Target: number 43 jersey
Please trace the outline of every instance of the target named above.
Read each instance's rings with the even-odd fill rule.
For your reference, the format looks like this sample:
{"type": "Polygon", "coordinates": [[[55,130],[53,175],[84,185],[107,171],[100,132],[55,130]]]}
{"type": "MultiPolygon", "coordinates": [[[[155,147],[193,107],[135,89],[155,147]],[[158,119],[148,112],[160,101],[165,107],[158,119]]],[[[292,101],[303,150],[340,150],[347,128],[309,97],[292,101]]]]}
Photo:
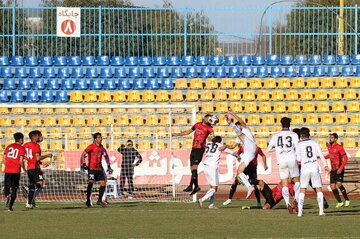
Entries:
{"type": "Polygon", "coordinates": [[[219,165],[220,157],[221,153],[222,152],[218,149],[223,145],[219,143],[209,142],[206,145],[205,153],[206,153],[205,159],[204,161],[204,165],[216,167],[220,166],[219,165]]]}
{"type": "Polygon", "coordinates": [[[274,150],[275,149],[278,162],[285,162],[291,160],[296,160],[296,150],[299,140],[298,135],[295,133],[289,130],[282,130],[273,136],[270,141],[269,144],[267,151],[270,152],[274,150]]]}

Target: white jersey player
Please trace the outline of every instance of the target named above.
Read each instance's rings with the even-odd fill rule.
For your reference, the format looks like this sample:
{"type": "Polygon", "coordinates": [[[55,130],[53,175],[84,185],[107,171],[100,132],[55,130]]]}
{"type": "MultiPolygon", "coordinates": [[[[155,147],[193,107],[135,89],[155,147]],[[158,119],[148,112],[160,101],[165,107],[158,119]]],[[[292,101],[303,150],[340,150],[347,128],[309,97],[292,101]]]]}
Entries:
{"type": "Polygon", "coordinates": [[[325,158],[319,145],[319,144],[309,138],[310,136],[310,132],[308,128],[303,127],[300,131],[301,139],[302,140],[299,144],[296,153],[298,162],[301,162],[301,173],[300,180],[301,188],[299,196],[298,211],[298,216],[301,217],[303,212],[303,208],[306,188],[307,188],[311,179],[312,187],[316,188],[318,205],[319,205],[319,215],[324,215],[324,206],[323,201],[324,199],[322,191],[322,187],[321,176],[319,170],[318,158],[320,158],[325,169],[327,171],[329,170],[326,163],[325,158]]]}
{"type": "Polygon", "coordinates": [[[295,199],[297,202],[300,191],[299,174],[300,176],[298,165],[296,159],[296,150],[299,140],[298,135],[294,132],[290,131],[290,125],[291,121],[290,118],[284,117],[281,120],[282,127],[282,131],[279,132],[272,137],[269,143],[267,151],[270,152],[276,150],[276,157],[278,162],[279,176],[283,186],[282,190],[282,194],[287,207],[291,214],[294,207],[290,205],[290,195],[288,185],[288,178],[291,177],[294,182],[295,199]]]}

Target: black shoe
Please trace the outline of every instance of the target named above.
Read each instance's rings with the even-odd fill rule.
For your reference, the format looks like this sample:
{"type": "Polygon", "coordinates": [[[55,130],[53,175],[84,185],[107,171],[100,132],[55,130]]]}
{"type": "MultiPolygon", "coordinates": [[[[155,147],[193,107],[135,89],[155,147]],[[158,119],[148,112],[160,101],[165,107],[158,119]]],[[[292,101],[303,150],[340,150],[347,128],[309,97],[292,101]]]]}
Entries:
{"type": "Polygon", "coordinates": [[[9,194],[6,199],[6,208],[9,209],[10,209],[11,196],[9,194]]]}
{"type": "Polygon", "coordinates": [[[323,206],[324,204],[324,209],[330,208],[329,207],[329,205],[327,201],[325,200],[324,199],[323,206]]]}
{"type": "Polygon", "coordinates": [[[22,193],[24,198],[27,198],[28,196],[29,190],[28,192],[28,187],[24,186],[22,186],[22,193]]]}
{"type": "Polygon", "coordinates": [[[194,189],[190,194],[190,195],[194,195],[195,194],[201,190],[200,187],[198,187],[194,188],[194,189]]]}
{"type": "Polygon", "coordinates": [[[86,206],[89,208],[93,206],[92,205],[91,201],[87,200],[86,202],[86,206]]]}
{"type": "Polygon", "coordinates": [[[192,192],[192,186],[189,186],[182,191],[184,192],[192,192]]]}

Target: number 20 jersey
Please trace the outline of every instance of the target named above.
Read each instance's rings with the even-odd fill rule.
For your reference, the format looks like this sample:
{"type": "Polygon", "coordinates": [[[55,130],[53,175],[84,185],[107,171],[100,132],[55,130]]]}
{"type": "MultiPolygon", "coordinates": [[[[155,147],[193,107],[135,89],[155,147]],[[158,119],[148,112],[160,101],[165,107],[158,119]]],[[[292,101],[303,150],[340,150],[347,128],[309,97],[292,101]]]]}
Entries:
{"type": "Polygon", "coordinates": [[[282,130],[273,136],[270,141],[268,148],[268,152],[272,151],[273,147],[274,149],[275,147],[276,155],[278,162],[285,162],[291,160],[296,160],[296,148],[298,144],[299,140],[298,135],[295,133],[289,130],[282,130]]]}
{"type": "Polygon", "coordinates": [[[204,161],[204,165],[215,167],[218,167],[219,165],[220,158],[221,152],[219,149],[222,145],[219,143],[208,142],[206,145],[206,156],[204,161]]]}
{"type": "Polygon", "coordinates": [[[4,172],[7,173],[20,173],[21,171],[21,157],[25,156],[26,152],[25,153],[25,149],[22,145],[14,143],[6,147],[5,152],[4,150],[5,158],[5,168],[4,172]]]}

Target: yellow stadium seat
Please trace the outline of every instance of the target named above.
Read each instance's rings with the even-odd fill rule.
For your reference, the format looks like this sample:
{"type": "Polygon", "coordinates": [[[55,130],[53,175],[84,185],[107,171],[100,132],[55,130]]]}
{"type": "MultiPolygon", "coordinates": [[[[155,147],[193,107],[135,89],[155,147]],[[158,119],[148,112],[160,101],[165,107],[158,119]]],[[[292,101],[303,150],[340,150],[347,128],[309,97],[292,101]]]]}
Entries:
{"type": "Polygon", "coordinates": [[[274,126],[272,127],[270,132],[272,132],[272,134],[273,134],[282,130],[282,127],[278,125],[279,126],[274,126]]]}
{"type": "Polygon", "coordinates": [[[66,134],[68,138],[75,138],[76,136],[77,131],[75,127],[65,127],[64,129],[64,133],[66,134]]]}
{"type": "Polygon", "coordinates": [[[201,112],[204,113],[210,113],[214,111],[214,106],[213,102],[202,102],[201,105],[201,112]]]}
{"type": "Polygon", "coordinates": [[[140,127],[138,133],[138,137],[141,138],[149,138],[151,135],[151,131],[149,127],[140,127]]]}
{"type": "Polygon", "coordinates": [[[335,132],[336,133],[340,136],[343,136],[344,134],[344,127],[340,125],[335,125],[331,126],[331,132],[335,132]]]}
{"type": "Polygon", "coordinates": [[[320,146],[322,149],[328,148],[327,147],[327,140],[325,139],[317,139],[316,141],[320,146]]]}
{"type": "Polygon", "coordinates": [[[28,135],[32,130],[34,130],[34,128],[30,126],[31,127],[23,127],[23,132],[22,132],[25,136],[29,136],[28,135]]]}
{"type": "Polygon", "coordinates": [[[219,116],[219,123],[216,125],[219,127],[222,125],[228,125],[227,120],[226,122],[225,115],[223,114],[219,116]]]}
{"type": "Polygon", "coordinates": [[[351,136],[358,137],[360,134],[358,126],[347,126],[346,129],[347,136],[351,136]]]}
{"type": "Polygon", "coordinates": [[[25,126],[27,125],[27,121],[25,117],[19,116],[15,118],[14,121],[14,125],[17,126],[25,126]]]}
{"type": "Polygon", "coordinates": [[[142,116],[137,114],[133,115],[132,114],[131,121],[131,125],[133,125],[140,126],[144,124],[144,121],[142,116]]]}
{"type": "Polygon", "coordinates": [[[232,89],[233,87],[233,85],[232,78],[222,78],[221,81],[220,88],[225,89],[232,89]]]}
{"type": "Polygon", "coordinates": [[[325,113],[321,115],[321,121],[320,119],[321,124],[332,124],[334,123],[332,114],[328,113],[325,113]]]}
{"type": "Polygon", "coordinates": [[[315,90],[315,99],[318,100],[327,100],[328,98],[327,94],[327,90],[315,90]]]}
{"type": "Polygon", "coordinates": [[[227,102],[223,102],[225,101],[221,102],[217,102],[215,106],[215,111],[219,113],[223,113],[227,112],[229,107],[228,106],[227,102]]]}
{"type": "Polygon", "coordinates": [[[127,101],[130,102],[139,102],[141,100],[140,93],[138,90],[131,90],[129,91],[128,92],[128,97],[127,101]]]}
{"type": "Polygon", "coordinates": [[[353,124],[360,124],[360,114],[351,114],[350,117],[350,123],[353,124]]]}
{"type": "Polygon", "coordinates": [[[180,141],[176,139],[172,139],[171,144],[171,149],[181,149],[180,145],[180,141]]]}
{"type": "Polygon", "coordinates": [[[95,115],[97,115],[97,109],[95,108],[85,108],[84,110],[84,114],[95,115]]]}
{"type": "Polygon", "coordinates": [[[93,132],[92,128],[90,127],[79,127],[79,137],[86,138],[91,137],[91,136],[93,132]]]}
{"type": "Polygon", "coordinates": [[[55,114],[64,115],[68,114],[68,109],[66,108],[56,108],[55,110],[55,114]]]}
{"type": "Polygon", "coordinates": [[[298,92],[297,90],[293,90],[291,89],[286,91],[285,99],[289,101],[292,100],[298,100],[299,96],[298,97],[298,92]]]}
{"type": "Polygon", "coordinates": [[[304,115],[302,114],[298,113],[296,114],[292,114],[291,119],[291,124],[295,125],[299,125],[304,124],[304,115]]]}
{"type": "Polygon", "coordinates": [[[31,126],[39,126],[43,125],[42,122],[41,118],[38,116],[33,116],[29,118],[29,123],[27,123],[31,126]]]}
{"type": "Polygon", "coordinates": [[[360,87],[360,78],[358,77],[353,77],[355,78],[350,78],[350,88],[354,88],[359,89],[360,87]]]}
{"type": "Polygon", "coordinates": [[[284,100],[284,91],[282,90],[273,90],[272,92],[272,96],[271,100],[274,100],[279,101],[284,100]]]}
{"type": "Polygon", "coordinates": [[[169,95],[167,91],[165,90],[158,90],[156,94],[156,101],[159,102],[165,102],[169,101],[169,95]]]}
{"type": "Polygon", "coordinates": [[[175,118],[175,124],[178,125],[188,125],[188,117],[185,115],[176,115],[175,118]]]}
{"type": "Polygon", "coordinates": [[[142,101],[149,102],[153,102],[155,99],[155,95],[153,90],[144,90],[142,93],[142,101]]]}
{"type": "Polygon", "coordinates": [[[251,125],[260,125],[260,116],[257,114],[252,114],[248,115],[247,119],[247,123],[251,125]]]}
{"type": "MultiPolygon", "coordinates": [[[[204,89],[217,89],[218,87],[218,82],[217,78],[207,78],[205,82],[205,86],[204,89]]],[[[202,87],[202,83],[201,81],[201,85],[202,87]]]]}
{"type": "Polygon", "coordinates": [[[296,89],[297,88],[304,88],[305,86],[305,82],[304,78],[300,77],[296,77],[298,78],[293,78],[292,81],[292,88],[296,89]]]}
{"type": "Polygon", "coordinates": [[[61,151],[65,148],[63,148],[63,144],[61,140],[51,140],[50,143],[50,149],[54,151],[61,151]]]}
{"type": "Polygon", "coordinates": [[[84,150],[93,142],[90,140],[80,140],[79,143],[79,149],[83,151],[84,150]]]}
{"type": "Polygon", "coordinates": [[[158,116],[153,114],[148,115],[146,117],[146,122],[145,120],[146,125],[158,125],[158,120],[159,122],[158,116]]]}
{"type": "Polygon", "coordinates": [[[46,115],[51,114],[55,113],[54,112],[53,108],[41,108],[40,111],[40,113],[44,115],[45,114],[46,115]]]}
{"type": "Polygon", "coordinates": [[[249,101],[254,101],[256,99],[255,94],[256,93],[252,90],[244,90],[243,93],[242,100],[249,101]]]}
{"type": "Polygon", "coordinates": [[[348,122],[348,115],[345,113],[338,113],[337,115],[336,113],[335,122],[337,124],[347,124],[348,122]]]}
{"type": "Polygon", "coordinates": [[[241,99],[241,92],[238,90],[230,90],[229,93],[229,100],[232,101],[240,101],[241,99]]]}
{"type": "Polygon", "coordinates": [[[316,113],[310,113],[306,115],[306,124],[317,124],[319,123],[318,114],[316,113]]]}
{"type": "Polygon", "coordinates": [[[280,113],[276,114],[276,123],[280,125],[281,125],[281,119],[284,117],[288,117],[290,116],[286,113],[280,113]]]}
{"type": "Polygon", "coordinates": [[[84,102],[97,102],[97,96],[96,91],[86,91],[84,95],[84,102]]]}
{"type": "Polygon", "coordinates": [[[23,108],[12,108],[11,111],[12,114],[24,114],[25,113],[25,109],[23,108]]]}
{"type": "Polygon", "coordinates": [[[279,78],[278,83],[278,87],[276,88],[289,89],[291,88],[290,80],[289,78],[279,78]]]}
{"type": "Polygon", "coordinates": [[[154,134],[158,136],[158,137],[162,137],[162,138],[166,136],[169,132],[168,133],[168,128],[166,127],[155,127],[157,128],[153,128],[153,130],[154,134]]]}
{"type": "Polygon", "coordinates": [[[151,148],[150,141],[148,140],[140,140],[139,143],[138,149],[141,150],[146,150],[151,148]]]}
{"type": "MultiPolygon", "coordinates": [[[[0,114],[8,114],[9,112],[8,108],[2,107],[0,109],[0,114]]],[[[1,144],[0,143],[0,145],[1,145],[1,144]]]]}
{"type": "Polygon", "coordinates": [[[286,112],[286,106],[285,102],[275,102],[274,104],[273,111],[278,113],[279,112],[286,112]]]}
{"type": "Polygon", "coordinates": [[[237,78],[236,77],[235,82],[234,88],[237,89],[244,89],[248,88],[247,81],[247,79],[245,78],[237,78]]]}
{"type": "Polygon", "coordinates": [[[313,100],[313,97],[312,90],[301,90],[300,97],[301,100],[313,100]]]}
{"type": "Polygon", "coordinates": [[[25,114],[38,114],[39,112],[38,108],[26,108],[25,110],[25,114]]]}
{"type": "Polygon", "coordinates": [[[258,90],[257,95],[257,100],[260,101],[266,101],[270,100],[270,95],[268,90],[258,90]]]}
{"type": "Polygon", "coordinates": [[[51,129],[50,127],[48,138],[63,138],[63,134],[64,136],[62,128],[58,127],[52,127],[51,129]]]}
{"type": "Polygon", "coordinates": [[[112,102],[111,93],[112,92],[106,91],[100,91],[99,96],[99,100],[97,101],[102,102],[112,102]]]}
{"type": "Polygon", "coordinates": [[[101,118],[101,124],[104,125],[113,125],[114,123],[114,117],[111,115],[103,115],[101,118]]]}
{"type": "Polygon", "coordinates": [[[41,148],[43,151],[47,150],[51,150],[53,149],[49,148],[48,141],[47,140],[43,140],[41,143],[41,148]]]}
{"type": "Polygon", "coordinates": [[[110,108],[99,108],[98,111],[99,114],[104,114],[108,115],[112,114],[112,109],[110,108]]]}
{"type": "Polygon", "coordinates": [[[249,88],[255,89],[259,89],[262,88],[262,82],[261,78],[251,78],[249,82],[249,88]]]}
{"type": "Polygon", "coordinates": [[[337,77],[335,83],[335,88],[347,88],[348,86],[348,82],[347,78],[343,77],[337,77]]]}
{"type": "Polygon", "coordinates": [[[345,89],[344,92],[344,99],[349,100],[355,100],[357,98],[356,94],[356,90],[354,89],[345,89]]]}
{"type": "Polygon", "coordinates": [[[77,141],[75,140],[68,140],[67,143],[67,145],[65,145],[65,149],[70,150],[77,150],[78,148],[77,141]]]}
{"type": "Polygon", "coordinates": [[[116,91],[114,92],[113,101],[116,102],[126,102],[126,92],[124,91],[116,91]]]}
{"type": "Polygon", "coordinates": [[[70,114],[82,114],[83,113],[83,109],[81,108],[70,108],[69,111],[70,114]]]}
{"type": "Polygon", "coordinates": [[[268,143],[266,139],[256,139],[256,145],[262,149],[267,149],[268,145],[268,143]]]}
{"type": "Polygon", "coordinates": [[[70,93],[70,102],[82,102],[83,100],[83,96],[81,91],[73,91],[71,92],[70,93]]]}
{"type": "Polygon", "coordinates": [[[329,77],[325,77],[321,79],[321,88],[332,88],[334,86],[333,79],[334,78],[329,77]]]}
{"type": "Polygon", "coordinates": [[[359,104],[360,105],[358,101],[349,101],[346,106],[347,112],[360,112],[360,108],[359,104]]]}
{"type": "Polygon", "coordinates": [[[263,124],[267,125],[271,125],[275,124],[275,118],[273,114],[264,114],[262,117],[262,124],[265,125],[263,124]]]}
{"type": "Polygon", "coordinates": [[[85,117],[83,116],[75,116],[74,115],[72,124],[76,126],[84,126],[86,125],[85,121],[85,117]]]}
{"type": "Polygon", "coordinates": [[[256,102],[252,101],[248,102],[246,102],[245,105],[244,112],[253,113],[253,112],[257,112],[257,106],[256,102]]]}
{"type": "Polygon", "coordinates": [[[344,148],[356,148],[356,142],[355,138],[351,138],[345,137],[347,138],[344,138],[343,144],[344,148]]]}
{"type": "Polygon", "coordinates": [[[170,118],[171,117],[167,114],[165,115],[161,115],[160,118],[160,125],[169,125],[171,123],[170,118]]]}
{"type": "Polygon", "coordinates": [[[329,130],[328,126],[324,125],[326,126],[317,126],[316,129],[316,133],[315,135],[319,137],[325,137],[329,135],[329,130]]]}
{"type": "Polygon", "coordinates": [[[300,102],[296,101],[292,101],[288,103],[288,107],[287,112],[296,113],[300,112],[301,111],[301,107],[300,102]]]}
{"type": "Polygon", "coordinates": [[[179,102],[185,100],[183,99],[183,95],[182,92],[179,90],[172,90],[170,94],[170,100],[173,102],[179,102]]]}
{"type": "Polygon", "coordinates": [[[192,147],[192,140],[190,139],[186,139],[182,141],[182,148],[185,149],[191,149],[192,147]]]}
{"type": "Polygon", "coordinates": [[[330,112],[330,107],[328,102],[326,101],[322,102],[318,102],[317,104],[317,108],[316,111],[319,112],[330,112]]]}
{"type": "Polygon", "coordinates": [[[319,79],[316,77],[310,77],[307,79],[306,86],[308,88],[319,88],[319,79]]]}
{"type": "Polygon", "coordinates": [[[261,101],[259,105],[259,112],[270,112],[272,111],[271,104],[270,102],[266,101],[261,101]]]}
{"type": "Polygon", "coordinates": [[[337,100],[342,99],[342,94],[340,89],[333,89],[329,91],[329,99],[332,100],[337,100]]]}
{"type": "Polygon", "coordinates": [[[341,101],[334,101],[332,104],[332,112],[345,112],[345,107],[343,102],[341,101]]]}
{"type": "Polygon", "coordinates": [[[209,101],[213,100],[213,95],[211,91],[209,90],[203,90],[201,91],[200,100],[203,101],[209,101]]]}
{"type": "Polygon", "coordinates": [[[119,139],[117,138],[122,138],[122,133],[123,129],[120,127],[113,127],[112,136],[113,134],[114,138],[119,139]]]}
{"type": "Polygon", "coordinates": [[[275,89],[277,87],[276,80],[275,78],[265,78],[264,81],[264,88],[269,89],[275,89]]]}
{"type": "Polygon", "coordinates": [[[271,132],[269,127],[267,126],[259,126],[261,127],[257,127],[256,132],[256,134],[257,132],[256,137],[268,137],[270,136],[270,132],[271,132]]]}
{"type": "Polygon", "coordinates": [[[202,89],[203,87],[202,79],[200,78],[193,78],[190,80],[190,84],[189,88],[192,89],[202,89]]]}
{"type": "Polygon", "coordinates": [[[70,126],[71,124],[71,118],[68,116],[59,116],[59,117],[58,121],[60,126],[70,126]]]}
{"type": "MultiPolygon", "coordinates": [[[[174,133],[180,133],[182,131],[181,127],[175,126],[173,128],[172,126],[171,132],[174,133]]],[[[197,122],[199,122],[198,120],[197,122]]]]}
{"type": "Polygon", "coordinates": [[[123,137],[128,138],[132,138],[136,137],[137,133],[136,132],[136,127],[131,126],[129,127],[125,127],[122,133],[123,133],[123,137]]]}
{"type": "Polygon", "coordinates": [[[187,79],[185,78],[179,78],[175,80],[175,89],[186,89],[188,88],[187,79]]]}
{"type": "Polygon", "coordinates": [[[227,95],[226,90],[216,90],[215,92],[214,99],[217,101],[226,101],[227,99],[227,95]]]}
{"type": "Polygon", "coordinates": [[[12,125],[12,121],[10,117],[0,117],[0,126],[10,126],[12,125]]]}
{"type": "Polygon", "coordinates": [[[240,102],[231,102],[230,104],[230,108],[236,113],[242,112],[242,103],[240,102]]]}
{"type": "MultiPolygon", "coordinates": [[[[5,130],[5,135],[12,137],[13,134],[17,132],[18,132],[20,131],[16,128],[12,127],[6,127],[5,130]]],[[[1,121],[1,117],[0,119],[1,121]]]]}
{"type": "Polygon", "coordinates": [[[312,113],[310,112],[315,112],[315,103],[311,101],[306,101],[308,102],[304,102],[302,110],[302,112],[307,112],[312,113]]]}
{"type": "Polygon", "coordinates": [[[188,90],[186,93],[186,101],[190,101],[188,102],[194,101],[198,101],[199,99],[199,95],[197,90],[188,90]]]}

